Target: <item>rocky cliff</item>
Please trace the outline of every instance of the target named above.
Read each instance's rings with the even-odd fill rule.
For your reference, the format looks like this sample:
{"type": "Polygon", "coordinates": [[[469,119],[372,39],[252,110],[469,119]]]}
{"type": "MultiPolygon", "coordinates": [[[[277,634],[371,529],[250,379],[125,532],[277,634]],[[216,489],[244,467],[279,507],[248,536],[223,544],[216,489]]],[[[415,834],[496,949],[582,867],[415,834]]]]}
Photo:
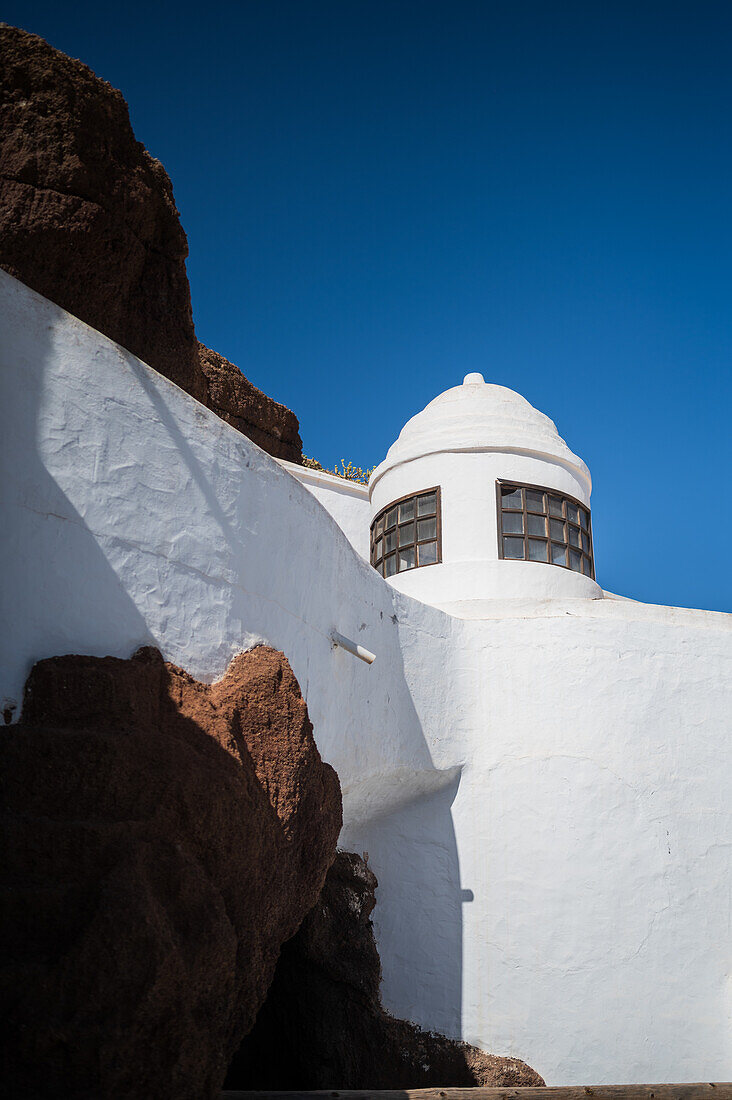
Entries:
{"type": "Polygon", "coordinates": [[[214,1098],[221,1087],[230,1057],[253,1023],[271,981],[281,944],[293,935],[318,896],[334,853],[341,817],[339,785],[334,771],[320,760],[299,687],[283,654],[263,647],[234,659],[222,681],[208,687],[147,648],[128,660],[62,656],[36,664],[27,683],[22,723],[5,728],[0,745],[2,784],[1,859],[2,935],[0,939],[0,1043],[5,1090],[14,1097],[214,1098]]]}
{"type": "Polygon", "coordinates": [[[185,261],[189,250],[166,171],[135,138],[123,95],[87,68],[34,35],[0,23],[0,267],[141,358],[277,457],[301,462],[302,452],[297,416],[253,387],[237,368],[196,341],[185,261]]]}
{"type": "Polygon", "coordinates": [[[360,856],[339,851],[317,903],[294,938],[283,947],[270,991],[253,1029],[241,1045],[228,1074],[227,1088],[270,1090],[416,1089],[430,1087],[517,1086],[544,1085],[543,1078],[519,1059],[491,1055],[469,1045],[421,1030],[414,1024],[388,1016],[382,1007],[379,991],[381,971],[370,915],[375,905],[376,877],[360,856]]]}

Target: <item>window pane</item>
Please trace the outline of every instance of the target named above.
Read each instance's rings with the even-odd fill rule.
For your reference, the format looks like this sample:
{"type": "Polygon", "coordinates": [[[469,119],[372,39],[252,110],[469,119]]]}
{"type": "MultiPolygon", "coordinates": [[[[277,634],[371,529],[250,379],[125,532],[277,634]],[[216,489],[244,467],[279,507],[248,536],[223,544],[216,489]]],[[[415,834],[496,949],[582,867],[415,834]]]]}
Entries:
{"type": "Polygon", "coordinates": [[[577,551],[570,549],[569,553],[570,563],[570,568],[576,571],[581,572],[581,567],[582,555],[577,551]]]}
{"type": "Polygon", "coordinates": [[[436,539],[437,535],[437,518],[431,518],[419,520],[417,526],[418,530],[417,535],[419,541],[426,539],[436,539]]]}
{"type": "Polygon", "coordinates": [[[399,563],[398,561],[399,571],[410,569],[415,567],[415,549],[413,546],[400,550],[398,555],[399,563]]]}
{"type": "Polygon", "coordinates": [[[567,502],[567,515],[570,520],[575,523],[578,523],[578,507],[574,504],[568,501],[567,502]]]}
{"type": "Polygon", "coordinates": [[[578,528],[571,525],[569,527],[569,541],[572,546],[580,547],[580,533],[578,528]]]}
{"type": "Polygon", "coordinates": [[[581,534],[582,547],[584,551],[589,553],[590,546],[589,545],[589,538],[588,534],[584,531],[582,531],[581,534]]]}
{"type": "Polygon", "coordinates": [[[383,534],[383,517],[377,521],[376,526],[376,536],[383,534]]]}
{"type": "Polygon", "coordinates": [[[546,520],[543,516],[533,515],[529,515],[527,520],[528,524],[528,534],[533,535],[546,536],[546,520]]]}
{"type": "Polygon", "coordinates": [[[436,493],[433,492],[417,498],[417,513],[419,516],[433,514],[436,510],[436,493]]]}
{"type": "Polygon", "coordinates": [[[545,540],[531,539],[528,540],[529,560],[534,561],[547,561],[547,544],[545,540]]]}
{"type": "Polygon", "coordinates": [[[544,512],[544,494],[536,490],[526,489],[527,510],[537,512],[544,512]]]}
{"type": "Polygon", "coordinates": [[[551,560],[553,564],[558,565],[566,566],[566,550],[565,546],[561,545],[552,544],[551,549],[551,560]]]}
{"type": "Polygon", "coordinates": [[[387,529],[393,527],[396,523],[397,509],[395,508],[390,509],[385,518],[385,526],[387,529]]]}
{"type": "Polygon", "coordinates": [[[396,549],[396,530],[392,530],[387,533],[384,539],[385,547],[385,552],[387,553],[396,549]]]}
{"type": "Polygon", "coordinates": [[[503,509],[521,510],[523,506],[522,501],[522,493],[521,489],[501,488],[501,501],[503,509]]]}
{"type": "Polygon", "coordinates": [[[375,544],[375,560],[378,561],[381,559],[382,554],[382,550],[383,540],[378,538],[375,544]]]}
{"type": "Polygon", "coordinates": [[[419,560],[419,565],[425,565],[432,564],[437,562],[437,544],[436,542],[420,544],[418,548],[419,560]]]}
{"type": "Polygon", "coordinates": [[[552,539],[558,542],[562,542],[566,541],[566,532],[564,523],[555,519],[550,519],[550,532],[552,539]]]}
{"type": "Polygon", "coordinates": [[[401,547],[410,544],[414,542],[414,522],[399,526],[399,546],[401,547]]]}
{"type": "Polygon", "coordinates": [[[509,559],[524,559],[524,542],[522,538],[503,537],[503,542],[504,558],[509,559]]]}
{"type": "Polygon", "coordinates": [[[592,576],[592,568],[591,561],[588,557],[584,557],[583,560],[584,569],[584,573],[588,576],[592,576]]]}
{"type": "Polygon", "coordinates": [[[399,523],[406,521],[413,520],[414,516],[414,499],[402,502],[399,506],[399,523]]]}
{"type": "Polygon", "coordinates": [[[396,571],[396,555],[393,554],[385,559],[385,577],[393,576],[396,571]]]}
{"type": "Polygon", "coordinates": [[[503,513],[502,518],[502,528],[504,533],[509,534],[523,534],[523,513],[503,513]]]}
{"type": "Polygon", "coordinates": [[[563,502],[561,498],[550,496],[549,499],[549,514],[555,516],[563,516],[563,502]]]}
{"type": "Polygon", "coordinates": [[[580,509],[580,522],[583,528],[586,530],[588,529],[588,514],[584,509],[580,509]]]}

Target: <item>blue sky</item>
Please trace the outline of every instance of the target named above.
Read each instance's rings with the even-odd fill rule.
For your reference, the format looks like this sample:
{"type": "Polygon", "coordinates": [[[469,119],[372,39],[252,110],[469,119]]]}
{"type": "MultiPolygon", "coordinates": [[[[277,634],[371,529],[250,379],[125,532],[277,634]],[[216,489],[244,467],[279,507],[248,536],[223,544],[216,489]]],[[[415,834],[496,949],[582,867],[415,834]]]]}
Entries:
{"type": "Polygon", "coordinates": [[[137,136],[168,170],[190,244],[188,268],[198,337],[238,364],[252,381],[298,413],[305,451],[329,465],[344,457],[364,466],[378,463],[406,420],[470,370],[517,390],[554,419],[561,434],[591,467],[598,580],[608,589],[646,601],[732,611],[730,422],[732,409],[732,6],[726,3],[474,2],[470,0],[264,0],[232,4],[125,4],[116,14],[98,3],[11,3],[4,4],[3,18],[45,37],[124,91],[137,136]]]}

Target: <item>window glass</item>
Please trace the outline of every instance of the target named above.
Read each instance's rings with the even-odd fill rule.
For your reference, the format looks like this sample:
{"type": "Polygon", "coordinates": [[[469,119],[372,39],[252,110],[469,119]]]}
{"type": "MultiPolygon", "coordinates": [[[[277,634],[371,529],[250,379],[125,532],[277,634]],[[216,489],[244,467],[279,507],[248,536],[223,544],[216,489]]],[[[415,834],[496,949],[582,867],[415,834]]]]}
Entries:
{"type": "Polygon", "coordinates": [[[419,565],[425,565],[437,563],[437,542],[432,542],[418,545],[419,565]]]}
{"type": "Polygon", "coordinates": [[[499,556],[506,559],[523,560],[526,555],[530,561],[546,562],[594,576],[590,528],[591,519],[589,510],[570,498],[538,487],[499,483],[499,556]],[[528,537],[526,543],[519,537],[525,533],[528,537]]]}
{"type": "Polygon", "coordinates": [[[524,542],[523,538],[504,537],[503,541],[504,557],[508,559],[524,559],[524,542]]]}
{"type": "Polygon", "coordinates": [[[550,519],[550,532],[552,539],[558,542],[562,542],[566,541],[565,523],[555,519],[550,519]]]}
{"type": "Polygon", "coordinates": [[[415,548],[411,546],[399,551],[399,571],[413,568],[415,565],[415,548]]]}
{"type": "Polygon", "coordinates": [[[523,522],[523,513],[505,513],[502,520],[503,526],[503,532],[509,534],[523,534],[524,527],[523,522]]]}
{"type": "Polygon", "coordinates": [[[435,539],[437,534],[437,521],[435,516],[434,518],[420,519],[417,525],[417,535],[419,542],[428,539],[435,539]]]}
{"type": "Polygon", "coordinates": [[[523,508],[522,493],[521,489],[502,489],[502,505],[503,509],[521,510],[523,508]]]}
{"type": "Polygon", "coordinates": [[[547,561],[547,543],[543,540],[529,538],[528,542],[529,556],[529,560],[536,561],[547,561]]]}
{"type": "Polygon", "coordinates": [[[440,503],[439,490],[433,488],[387,505],[372,522],[370,534],[370,562],[382,575],[390,577],[397,573],[424,565],[435,564],[441,560],[440,503]]]}

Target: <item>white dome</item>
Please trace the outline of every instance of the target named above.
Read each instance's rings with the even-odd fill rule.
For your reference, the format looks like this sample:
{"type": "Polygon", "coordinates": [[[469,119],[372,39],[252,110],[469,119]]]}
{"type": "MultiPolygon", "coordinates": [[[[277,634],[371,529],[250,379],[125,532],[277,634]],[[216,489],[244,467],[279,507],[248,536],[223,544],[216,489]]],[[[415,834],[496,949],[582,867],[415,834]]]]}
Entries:
{"type": "Polygon", "coordinates": [[[382,463],[373,472],[369,484],[371,490],[385,472],[396,466],[430,454],[466,451],[491,451],[515,453],[546,457],[572,470],[586,485],[588,494],[591,487],[590,473],[584,462],[569,449],[551,419],[536,409],[522,396],[509,388],[484,382],[481,374],[468,374],[462,384],[443,392],[407,422],[382,463]]]}

